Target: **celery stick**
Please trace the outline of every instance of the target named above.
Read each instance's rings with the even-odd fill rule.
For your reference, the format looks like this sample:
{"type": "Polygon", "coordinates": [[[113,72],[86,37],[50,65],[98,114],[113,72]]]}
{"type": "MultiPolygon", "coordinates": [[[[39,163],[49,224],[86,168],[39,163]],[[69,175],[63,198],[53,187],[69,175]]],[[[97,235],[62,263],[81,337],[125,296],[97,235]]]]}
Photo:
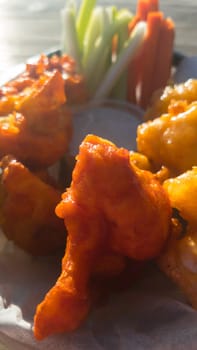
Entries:
{"type": "Polygon", "coordinates": [[[111,62],[110,58],[111,48],[110,46],[109,46],[104,49],[102,59],[97,69],[94,73],[94,76],[88,80],[88,87],[93,96],[100,83],[103,79],[108,68],[111,62]]]}
{"type": "Polygon", "coordinates": [[[77,69],[80,72],[82,68],[81,65],[81,60],[79,47],[75,23],[75,13],[74,9],[71,5],[70,7],[66,7],[61,11],[62,29],[62,52],[69,55],[76,61],[77,69]]]}
{"type": "MultiPolygon", "coordinates": [[[[88,85],[93,94],[94,94],[96,90],[103,80],[105,75],[109,68],[112,64],[112,39],[114,35],[120,33],[121,36],[125,29],[127,33],[128,32],[127,27],[128,29],[128,24],[132,17],[132,14],[127,10],[122,10],[118,11],[115,7],[108,7],[104,9],[104,20],[103,31],[101,41],[103,40],[104,45],[101,44],[100,50],[102,50],[102,56],[96,51],[93,53],[97,55],[97,60],[99,56],[100,58],[98,64],[95,68],[93,80],[90,75],[89,77],[91,66],[87,65],[88,71],[87,75],[88,77],[88,85]],[[108,35],[112,36],[108,38],[108,44],[106,40],[108,35]],[[111,27],[111,34],[110,33],[110,29],[111,27]]],[[[128,39],[128,33],[127,34],[124,40],[128,39]]],[[[94,56],[90,58],[92,58],[95,65],[94,56]]],[[[122,78],[122,87],[123,85],[123,81],[126,80],[122,78]]],[[[126,90],[126,85],[125,88],[126,90]]]]}
{"type": "Polygon", "coordinates": [[[109,69],[104,79],[104,80],[99,87],[94,96],[94,99],[103,99],[109,96],[110,93],[113,87],[120,77],[122,73],[132,59],[133,58],[134,58],[143,42],[145,34],[146,28],[146,24],[145,22],[141,22],[136,25],[136,26],[132,33],[132,34],[125,45],[125,46],[119,55],[117,60],[109,69]]]}
{"type": "Polygon", "coordinates": [[[105,8],[106,13],[108,16],[109,23],[115,22],[114,21],[117,14],[117,8],[114,6],[109,6],[105,8]]]}
{"type": "MultiPolygon", "coordinates": [[[[123,25],[123,23],[129,24],[128,23],[130,17],[128,17],[128,12],[125,16],[121,16],[117,21],[110,23],[109,24],[109,19],[105,14],[104,17],[104,28],[103,32],[100,38],[96,41],[93,49],[84,67],[84,70],[85,74],[88,84],[90,84],[91,80],[94,79],[95,72],[98,70],[100,65],[102,64],[104,68],[104,63],[102,62],[106,57],[102,54],[104,53],[106,48],[107,48],[111,51],[112,38],[118,30],[119,27],[123,25]]],[[[107,69],[109,67],[109,63],[108,61],[108,65],[107,69]]]]}
{"type": "MultiPolygon", "coordinates": [[[[125,69],[117,81],[110,95],[110,97],[117,99],[124,100],[126,100],[127,96],[127,70],[125,69]]],[[[125,32],[123,30],[120,34],[119,32],[118,41],[118,54],[123,49],[124,45],[128,38],[128,30],[126,27],[125,32]]]]}
{"type": "Polygon", "coordinates": [[[102,32],[102,34],[96,41],[93,46],[92,51],[88,56],[86,61],[84,65],[84,70],[86,78],[88,82],[92,80],[96,71],[98,70],[104,58],[103,52],[104,53],[106,48],[110,47],[111,49],[111,43],[114,32],[115,29],[113,25],[111,25],[107,27],[107,29],[105,35],[102,32]]]}
{"type": "MultiPolygon", "coordinates": [[[[90,91],[95,92],[98,86],[103,79],[103,78],[105,74],[112,62],[111,46],[113,34],[114,32],[114,23],[115,17],[117,13],[117,9],[114,5],[109,7],[102,7],[102,23],[100,36],[95,45],[95,48],[93,45],[91,52],[89,52],[89,56],[85,62],[85,66],[86,66],[88,72],[89,72],[91,65],[88,64],[92,61],[94,65],[94,60],[95,56],[99,56],[100,49],[99,47],[101,44],[102,52],[102,56],[100,61],[95,71],[94,72],[94,78],[90,77],[88,80],[88,84],[90,91]],[[106,37],[109,33],[109,28],[113,28],[110,36],[109,37],[109,44],[106,43],[106,45],[102,47],[101,43],[106,37]],[[87,61],[89,57],[90,59],[91,60],[87,61]]],[[[87,74],[89,78],[89,73],[88,74],[87,72],[87,74]]]]}
{"type": "Polygon", "coordinates": [[[129,10],[125,9],[122,9],[118,11],[118,12],[115,19],[118,27],[117,33],[118,35],[118,53],[121,51],[124,45],[127,40],[129,35],[128,32],[128,23],[132,20],[133,16],[133,15],[129,10]],[[124,22],[123,20],[124,18],[124,22]]]}
{"type": "Polygon", "coordinates": [[[87,28],[84,38],[83,49],[83,65],[86,65],[87,60],[93,49],[95,43],[99,36],[101,36],[101,35],[103,28],[103,7],[96,7],[93,11],[93,12],[88,25],[87,28]]]}
{"type": "MultiPolygon", "coordinates": [[[[127,95],[127,71],[125,70],[121,75],[113,89],[110,95],[110,97],[117,99],[124,100],[126,99],[127,95]]],[[[119,27],[118,32],[117,52],[117,56],[121,52],[124,47],[129,35],[128,30],[128,23],[124,23],[119,27]]],[[[130,22],[132,18],[132,14],[130,12],[128,13],[126,12],[128,11],[123,9],[118,12],[118,13],[115,20],[119,20],[119,18],[127,13],[128,17],[128,18],[130,22]]]]}
{"type": "Polygon", "coordinates": [[[77,9],[76,0],[66,0],[66,3],[65,8],[72,8],[73,11],[76,18],[77,13],[77,9]]]}
{"type": "Polygon", "coordinates": [[[83,0],[79,10],[79,12],[77,20],[77,29],[78,37],[80,48],[82,48],[87,27],[89,22],[94,8],[96,4],[96,0],[83,0]]]}

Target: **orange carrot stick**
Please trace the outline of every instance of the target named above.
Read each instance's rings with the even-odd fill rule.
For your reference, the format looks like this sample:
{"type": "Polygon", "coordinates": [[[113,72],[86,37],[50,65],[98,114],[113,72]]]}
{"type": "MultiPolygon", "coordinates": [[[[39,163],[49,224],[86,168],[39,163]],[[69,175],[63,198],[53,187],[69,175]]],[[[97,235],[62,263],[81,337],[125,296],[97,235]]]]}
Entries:
{"type": "MultiPolygon", "coordinates": [[[[137,103],[136,92],[138,82],[139,74],[139,70],[140,54],[138,54],[132,61],[129,65],[128,70],[127,91],[127,97],[128,101],[135,104],[137,103]]],[[[136,14],[132,21],[129,24],[128,28],[129,34],[130,34],[135,27],[138,22],[142,20],[146,20],[148,12],[149,4],[149,0],[138,0],[136,11],[136,14]]]]}
{"type": "MultiPolygon", "coordinates": [[[[136,58],[133,59],[128,68],[128,84],[127,95],[128,101],[132,102],[133,103],[139,103],[138,98],[136,94],[139,83],[140,72],[144,63],[144,55],[143,50],[143,48],[139,54],[138,54],[136,58]]],[[[130,22],[128,27],[129,31],[130,34],[134,28],[139,21],[144,20],[142,21],[147,21],[148,15],[151,12],[158,12],[159,10],[159,0],[138,0],[136,10],[136,14],[132,21],[130,22]]],[[[159,17],[161,16],[161,12],[160,11],[159,17]]],[[[145,53],[147,49],[144,49],[145,53]]],[[[156,33],[155,36],[157,35],[156,33]]]]}
{"type": "Polygon", "coordinates": [[[159,11],[159,0],[150,0],[149,3],[149,12],[155,12],[159,11]]]}
{"type": "Polygon", "coordinates": [[[154,90],[165,87],[170,77],[172,60],[173,48],[175,32],[175,26],[173,21],[169,18],[163,20],[161,29],[160,33],[160,37],[158,45],[157,54],[157,58],[155,66],[155,73],[153,79],[153,90],[154,90]]]}
{"type": "Polygon", "coordinates": [[[132,30],[133,30],[136,24],[140,21],[146,21],[149,12],[155,12],[159,11],[159,0],[138,0],[136,8],[136,14],[132,20],[129,24],[128,28],[130,34],[132,30]]]}
{"type": "Polygon", "coordinates": [[[138,22],[140,21],[140,17],[136,15],[135,15],[131,21],[128,25],[128,29],[129,35],[135,27],[138,22]]]}
{"type": "Polygon", "coordinates": [[[147,20],[148,13],[151,12],[155,12],[159,11],[159,4],[158,0],[138,0],[136,12],[138,16],[139,16],[141,20],[147,20]]]}
{"type": "Polygon", "coordinates": [[[145,21],[147,18],[148,13],[150,9],[150,1],[148,0],[142,0],[138,1],[137,5],[137,9],[136,11],[137,15],[140,19],[141,20],[145,21]]]}
{"type": "Polygon", "coordinates": [[[141,94],[139,104],[144,108],[146,108],[153,91],[152,90],[152,82],[155,72],[155,66],[157,58],[157,52],[158,44],[160,33],[161,26],[163,19],[163,12],[149,12],[147,19],[147,34],[144,45],[143,54],[143,65],[141,71],[141,75],[140,79],[142,83],[141,88],[141,94]]]}

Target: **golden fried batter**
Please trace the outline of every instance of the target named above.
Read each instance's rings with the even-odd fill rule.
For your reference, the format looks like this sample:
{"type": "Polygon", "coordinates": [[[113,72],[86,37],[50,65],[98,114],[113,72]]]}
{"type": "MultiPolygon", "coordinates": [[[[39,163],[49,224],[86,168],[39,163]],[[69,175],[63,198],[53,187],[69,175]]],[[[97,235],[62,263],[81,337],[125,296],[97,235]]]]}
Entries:
{"type": "Polygon", "coordinates": [[[158,264],[161,270],[174,282],[180,287],[189,303],[191,303],[194,308],[197,309],[197,231],[193,231],[190,229],[188,229],[186,235],[181,238],[181,229],[180,224],[174,221],[174,226],[171,233],[170,238],[163,252],[158,260],[158,264]]]}
{"type": "Polygon", "coordinates": [[[197,102],[194,102],[189,105],[181,103],[182,112],[176,114],[172,107],[172,112],[165,114],[160,117],[142,124],[138,127],[137,134],[137,145],[138,151],[145,155],[149,160],[154,168],[157,170],[162,166],[166,166],[170,170],[173,175],[178,175],[192,168],[192,166],[197,164],[197,102]]]}
{"type": "Polygon", "coordinates": [[[161,268],[172,280],[178,284],[184,292],[189,302],[197,309],[197,233],[197,219],[196,215],[197,209],[197,168],[195,167],[191,170],[173,179],[170,179],[164,182],[164,187],[168,192],[171,202],[172,207],[178,209],[181,216],[186,222],[185,232],[180,232],[180,224],[175,223],[172,233],[163,253],[159,259],[159,264],[161,268]]]}
{"type": "Polygon", "coordinates": [[[186,172],[177,177],[166,180],[163,185],[167,192],[168,192],[172,207],[179,209],[180,214],[185,220],[189,222],[190,226],[197,228],[197,214],[196,216],[197,210],[197,167],[193,167],[192,170],[186,172]]]}
{"type": "Polygon", "coordinates": [[[150,172],[139,169],[131,164],[129,152],[122,148],[118,148],[110,142],[93,135],[88,135],[81,144],[70,188],[63,195],[62,200],[56,209],[57,215],[63,218],[68,231],[67,247],[62,263],[62,272],[55,285],[47,294],[44,300],[37,308],[35,318],[34,331],[36,339],[41,339],[53,333],[71,331],[78,327],[88,313],[91,303],[91,289],[89,285],[90,278],[98,268],[98,264],[102,265],[101,262],[104,255],[109,252],[113,254],[125,256],[137,260],[142,261],[158,256],[168,235],[171,212],[169,200],[163,188],[150,172]]]}
{"type": "Polygon", "coordinates": [[[3,231],[9,240],[11,240],[22,249],[33,255],[47,255],[64,249],[65,241],[65,229],[62,221],[57,218],[55,214],[55,208],[61,197],[61,193],[50,185],[45,183],[21,164],[14,159],[6,156],[1,163],[1,169],[2,171],[0,189],[1,198],[0,203],[0,221],[3,231]]]}
{"type": "Polygon", "coordinates": [[[138,153],[139,152],[130,151],[130,159],[131,163],[138,167],[139,168],[144,170],[148,170],[151,171],[151,166],[149,161],[147,157],[142,154],[138,153]]]}
{"type": "Polygon", "coordinates": [[[172,104],[176,101],[187,101],[188,104],[197,100],[197,80],[193,79],[190,79],[186,81],[186,82],[172,86],[167,86],[164,90],[160,90],[155,93],[154,94],[151,103],[150,108],[148,108],[144,116],[145,120],[151,120],[155,118],[159,117],[163,114],[168,112],[168,108],[170,104],[172,104]]]}

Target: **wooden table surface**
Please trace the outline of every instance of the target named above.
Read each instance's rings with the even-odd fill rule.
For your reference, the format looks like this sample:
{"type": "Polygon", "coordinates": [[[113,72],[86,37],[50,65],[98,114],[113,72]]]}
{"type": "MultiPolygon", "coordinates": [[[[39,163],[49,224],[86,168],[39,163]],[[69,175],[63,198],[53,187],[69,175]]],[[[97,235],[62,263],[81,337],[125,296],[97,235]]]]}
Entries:
{"type": "MultiPolygon", "coordinates": [[[[0,0],[0,75],[12,66],[25,61],[31,56],[42,52],[56,46],[60,46],[61,27],[60,18],[60,10],[64,5],[66,0],[8,0],[0,0]]],[[[172,17],[176,25],[176,40],[175,45],[176,49],[188,55],[197,55],[197,42],[196,38],[197,32],[197,23],[196,19],[197,9],[196,0],[160,0],[161,8],[167,16],[172,17]]],[[[113,0],[119,6],[126,6],[135,12],[136,0],[113,0]]],[[[112,4],[112,0],[98,0],[98,4],[112,4]]]]}

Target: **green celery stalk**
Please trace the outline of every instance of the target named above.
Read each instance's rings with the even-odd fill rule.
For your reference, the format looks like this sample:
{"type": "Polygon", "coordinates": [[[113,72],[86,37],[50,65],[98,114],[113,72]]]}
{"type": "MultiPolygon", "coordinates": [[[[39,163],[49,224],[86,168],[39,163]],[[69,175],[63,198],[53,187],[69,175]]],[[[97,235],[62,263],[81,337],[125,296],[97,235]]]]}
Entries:
{"type": "Polygon", "coordinates": [[[81,6],[80,6],[76,24],[78,36],[79,44],[81,49],[82,49],[85,35],[88,24],[90,20],[91,16],[96,4],[96,0],[83,0],[81,6]]]}
{"type": "Polygon", "coordinates": [[[93,11],[88,25],[86,31],[84,38],[83,47],[83,65],[86,65],[87,60],[93,49],[94,45],[96,41],[101,35],[103,28],[103,7],[96,7],[93,11]]]}
{"type": "Polygon", "coordinates": [[[111,46],[104,48],[102,59],[97,69],[94,73],[94,75],[87,80],[88,87],[93,96],[95,92],[106,73],[108,67],[109,67],[111,59],[110,61],[111,46]]]}
{"type": "Polygon", "coordinates": [[[107,71],[112,64],[112,38],[116,33],[123,32],[123,28],[127,28],[128,24],[132,17],[132,14],[127,10],[123,10],[117,11],[117,9],[112,6],[104,9],[103,14],[103,29],[101,37],[97,41],[90,55],[89,54],[89,59],[85,62],[84,69],[85,74],[87,82],[87,86],[93,95],[104,78],[107,71]]]}
{"type": "Polygon", "coordinates": [[[111,44],[114,31],[114,21],[117,11],[116,6],[112,6],[108,7],[102,7],[101,29],[100,34],[97,40],[92,47],[92,49],[89,53],[84,64],[86,71],[89,90],[93,92],[93,94],[102,80],[108,68],[112,61],[111,56],[111,44]],[[96,57],[100,57],[101,49],[102,51],[102,56],[100,61],[95,71],[94,72],[94,76],[92,77],[90,72],[91,68],[93,69],[95,62],[96,57]],[[103,45],[102,47],[102,41],[104,41],[109,34],[109,44],[103,45]],[[110,35],[110,27],[112,31],[110,35]]]}
{"type": "Polygon", "coordinates": [[[128,23],[132,20],[133,16],[133,15],[129,10],[125,9],[120,9],[116,15],[115,22],[116,20],[118,39],[118,45],[117,49],[118,53],[120,52],[128,39],[129,35],[128,30],[128,23]]]}
{"type": "Polygon", "coordinates": [[[99,68],[99,67],[104,66],[103,60],[104,60],[106,56],[104,54],[106,48],[111,47],[111,43],[114,32],[114,26],[112,25],[109,26],[105,25],[105,29],[107,27],[105,35],[102,33],[100,37],[96,40],[92,49],[92,50],[88,56],[86,62],[84,62],[84,71],[88,85],[90,83],[94,76],[95,72],[98,72],[99,68]]]}
{"type": "Polygon", "coordinates": [[[62,28],[62,52],[71,56],[76,62],[76,64],[78,72],[82,71],[81,59],[79,46],[75,22],[75,10],[73,6],[68,6],[64,8],[63,8],[61,12],[62,28]]]}
{"type": "Polygon", "coordinates": [[[145,22],[141,22],[136,25],[136,26],[128,40],[125,44],[125,46],[120,53],[118,57],[116,62],[110,67],[103,81],[96,92],[94,96],[94,100],[103,99],[107,97],[108,97],[116,83],[121,76],[121,75],[124,71],[129,63],[135,56],[137,53],[143,42],[146,30],[146,24],[145,22]]]}
{"type": "Polygon", "coordinates": [[[114,22],[115,18],[117,14],[117,10],[118,11],[116,7],[114,6],[107,6],[105,9],[107,17],[108,15],[108,20],[110,23],[114,22]]]}
{"type": "MultiPolygon", "coordinates": [[[[112,39],[118,30],[123,24],[123,23],[127,24],[130,19],[130,15],[128,18],[128,11],[125,16],[122,15],[118,20],[109,22],[109,16],[105,13],[103,18],[104,22],[103,27],[104,29],[102,35],[96,41],[91,53],[88,58],[84,67],[84,71],[86,78],[88,86],[92,87],[91,86],[93,80],[95,80],[95,74],[98,76],[99,69],[103,73],[108,69],[111,64],[111,60],[107,60],[107,55],[103,53],[108,49],[111,56],[111,51],[112,39]]],[[[104,75],[100,73],[100,79],[102,79],[104,75]]]]}
{"type": "MultiPolygon", "coordinates": [[[[120,21],[121,16],[128,14],[128,23],[124,23],[119,27],[118,32],[118,36],[117,53],[116,51],[117,57],[123,49],[127,40],[129,35],[128,30],[128,24],[132,19],[133,15],[129,12],[127,14],[127,10],[122,9],[117,13],[116,20],[120,21]]],[[[112,91],[111,96],[110,94],[111,97],[116,99],[125,100],[127,97],[127,71],[125,70],[121,75],[112,91]]]]}

